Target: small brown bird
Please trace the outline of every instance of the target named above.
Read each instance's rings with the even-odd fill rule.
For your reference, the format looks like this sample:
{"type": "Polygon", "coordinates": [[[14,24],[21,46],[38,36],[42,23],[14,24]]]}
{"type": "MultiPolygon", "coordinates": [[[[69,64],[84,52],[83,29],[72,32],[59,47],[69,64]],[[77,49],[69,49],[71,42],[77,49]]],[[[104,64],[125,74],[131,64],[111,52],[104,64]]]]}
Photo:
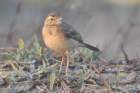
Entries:
{"type": "Polygon", "coordinates": [[[77,46],[81,46],[85,47],[94,51],[99,51],[99,49],[84,42],[83,41],[81,35],[70,25],[64,22],[62,17],[59,16],[54,13],[49,13],[44,23],[44,25],[42,31],[43,40],[44,40],[46,46],[55,52],[61,55],[62,57],[61,65],[60,66],[60,71],[59,69],[60,73],[62,69],[62,65],[64,61],[65,55],[67,56],[67,61],[66,70],[65,74],[67,75],[69,63],[69,58],[68,54],[70,49],[75,47],[77,46]],[[74,43],[75,42],[77,43],[74,43]]]}

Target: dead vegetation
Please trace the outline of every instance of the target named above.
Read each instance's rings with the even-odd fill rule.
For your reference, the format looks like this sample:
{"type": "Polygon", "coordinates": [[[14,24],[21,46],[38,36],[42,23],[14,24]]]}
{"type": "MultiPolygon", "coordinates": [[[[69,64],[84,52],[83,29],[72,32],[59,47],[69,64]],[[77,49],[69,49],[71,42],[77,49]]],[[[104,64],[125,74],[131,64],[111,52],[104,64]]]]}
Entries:
{"type": "Polygon", "coordinates": [[[35,37],[29,48],[25,48],[24,41],[20,38],[18,44],[18,49],[11,49],[11,48],[6,51],[5,49],[3,52],[3,59],[0,63],[0,93],[139,93],[140,91],[140,59],[136,58],[131,60],[127,58],[127,54],[123,49],[123,52],[125,56],[124,58],[120,58],[108,61],[103,59],[99,57],[100,53],[95,53],[87,49],[79,48],[81,49],[76,49],[71,52],[71,62],[69,68],[69,75],[65,77],[64,73],[59,73],[60,58],[51,56],[51,54],[49,50],[43,49],[36,38],[35,37]]]}

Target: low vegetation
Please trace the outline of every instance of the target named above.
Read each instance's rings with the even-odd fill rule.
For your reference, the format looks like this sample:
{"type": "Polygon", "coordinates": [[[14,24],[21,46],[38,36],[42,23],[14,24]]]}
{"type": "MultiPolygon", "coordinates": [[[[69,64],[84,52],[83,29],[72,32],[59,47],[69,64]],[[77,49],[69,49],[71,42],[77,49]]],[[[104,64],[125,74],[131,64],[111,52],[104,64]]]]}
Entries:
{"type": "Polygon", "coordinates": [[[39,42],[35,36],[32,42],[28,48],[24,46],[26,45],[22,39],[19,39],[18,44],[18,48],[14,51],[5,52],[3,56],[4,61],[3,59],[0,63],[0,87],[2,87],[1,93],[14,93],[139,93],[140,88],[140,84],[138,82],[140,81],[139,72],[139,65],[140,67],[139,59],[135,59],[131,60],[128,62],[123,59],[124,58],[119,58],[114,60],[108,61],[100,57],[100,53],[97,53],[89,50],[85,48],[75,48],[77,49],[71,51],[70,54],[70,64],[69,69],[68,76],[65,76],[64,72],[65,68],[65,64],[64,64],[62,73],[59,73],[59,68],[61,60],[61,56],[53,56],[50,50],[43,47],[39,44],[39,42]]]}

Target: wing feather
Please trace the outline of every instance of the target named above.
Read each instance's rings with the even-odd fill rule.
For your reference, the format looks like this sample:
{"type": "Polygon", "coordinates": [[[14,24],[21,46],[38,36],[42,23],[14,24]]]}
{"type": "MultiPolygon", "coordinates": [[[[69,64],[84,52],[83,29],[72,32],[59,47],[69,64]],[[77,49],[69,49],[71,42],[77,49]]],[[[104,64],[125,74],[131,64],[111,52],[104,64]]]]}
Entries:
{"type": "Polygon", "coordinates": [[[82,38],[80,34],[81,33],[79,33],[70,25],[63,21],[62,21],[60,25],[61,29],[65,34],[67,37],[75,40],[79,42],[83,42],[82,38]]]}

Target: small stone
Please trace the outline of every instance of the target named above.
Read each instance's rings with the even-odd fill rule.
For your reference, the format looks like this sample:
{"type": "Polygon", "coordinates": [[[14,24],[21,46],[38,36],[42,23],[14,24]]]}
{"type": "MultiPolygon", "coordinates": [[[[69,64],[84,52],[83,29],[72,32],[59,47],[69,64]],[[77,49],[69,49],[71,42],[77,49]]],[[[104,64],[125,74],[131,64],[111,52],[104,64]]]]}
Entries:
{"type": "Polygon", "coordinates": [[[2,86],[6,84],[5,80],[1,77],[0,78],[0,86],[2,86]]]}
{"type": "Polygon", "coordinates": [[[136,72],[131,72],[133,73],[129,73],[126,77],[119,80],[119,83],[122,84],[126,84],[134,82],[136,79],[136,72]]]}
{"type": "Polygon", "coordinates": [[[17,92],[23,92],[31,90],[33,88],[33,84],[32,83],[24,82],[19,82],[21,83],[14,84],[12,85],[12,89],[16,91],[17,92]]]}

